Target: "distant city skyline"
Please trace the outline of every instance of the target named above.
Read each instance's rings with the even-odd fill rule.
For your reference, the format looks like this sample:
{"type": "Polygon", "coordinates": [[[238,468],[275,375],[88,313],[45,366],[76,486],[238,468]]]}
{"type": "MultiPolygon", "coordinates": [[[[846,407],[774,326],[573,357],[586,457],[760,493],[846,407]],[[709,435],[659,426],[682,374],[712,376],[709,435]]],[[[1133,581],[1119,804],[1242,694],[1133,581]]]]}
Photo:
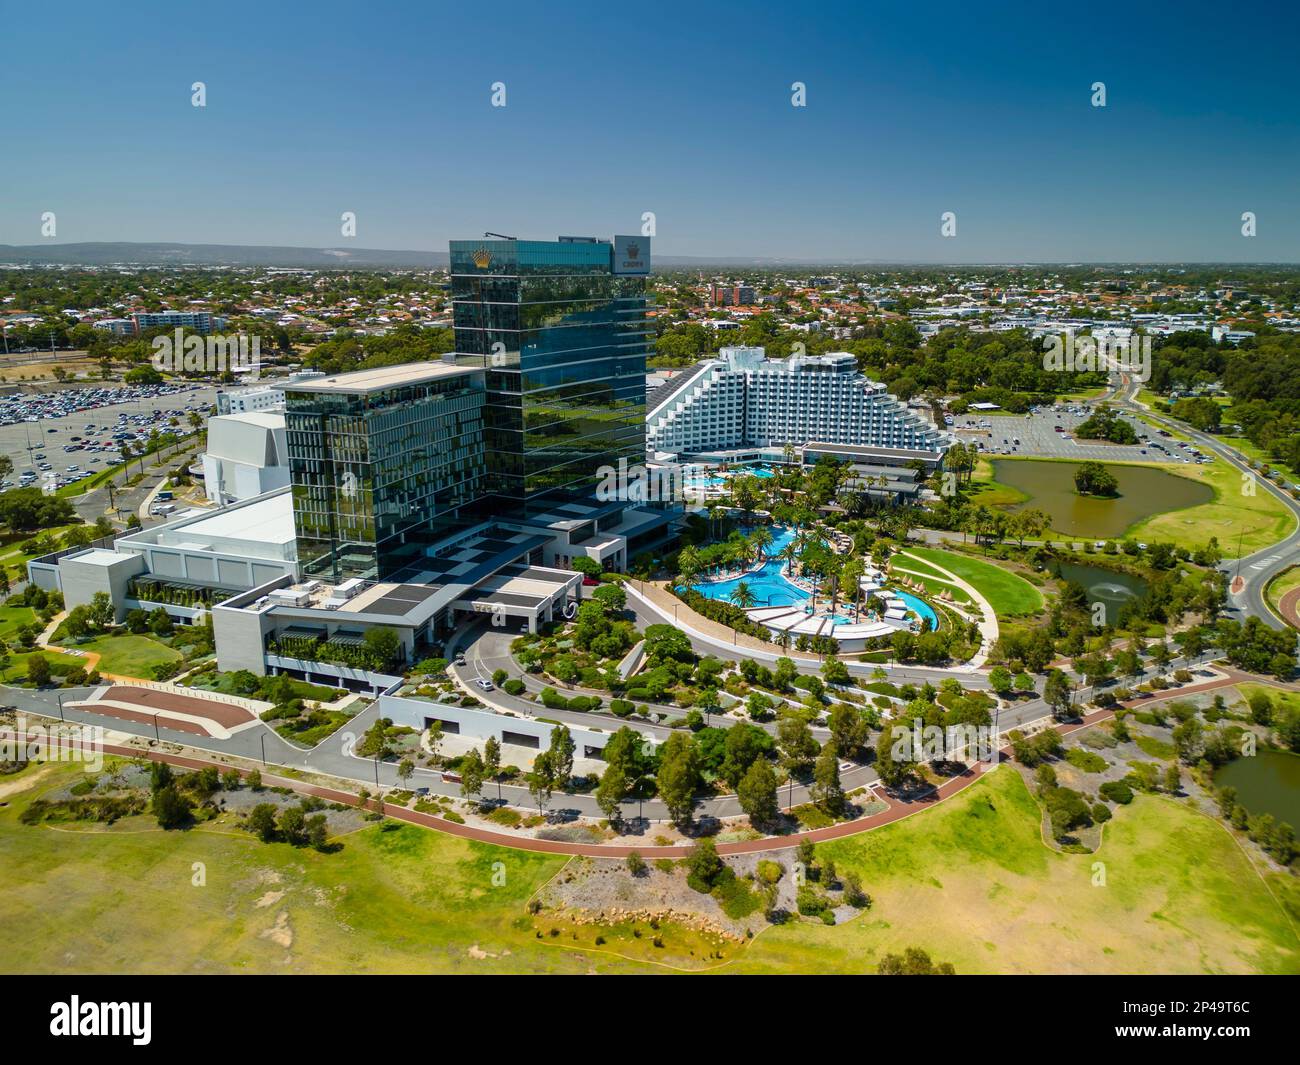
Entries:
{"type": "Polygon", "coordinates": [[[205,11],[144,2],[124,13],[74,2],[51,33],[47,14],[29,7],[7,12],[9,39],[23,42],[0,72],[8,166],[0,206],[0,243],[19,245],[133,241],[446,252],[448,241],[494,230],[533,238],[639,232],[645,212],[654,213],[656,259],[772,258],[814,263],[1296,262],[1299,258],[1300,104],[1287,86],[1297,13],[1261,5],[1209,6],[972,9],[950,2],[866,11],[859,4],[659,6],[647,16],[596,3],[544,9],[510,2],[474,9],[395,3],[376,15],[328,2],[293,12],[276,5],[226,4],[218,21],[205,11]],[[943,212],[956,214],[956,237],[941,236],[943,212]],[[806,107],[791,106],[793,83],[806,86],[806,107]],[[202,81],[207,106],[191,106],[192,84],[202,81]],[[341,234],[343,212],[355,213],[355,237],[341,234]],[[1242,213],[1253,213],[1257,236],[1242,236],[1242,213]],[[1094,82],[1105,83],[1106,107],[1093,107],[1094,82]],[[44,213],[56,216],[55,237],[42,235],[44,213]],[[493,107],[493,84],[504,83],[505,107],[493,107]]]}

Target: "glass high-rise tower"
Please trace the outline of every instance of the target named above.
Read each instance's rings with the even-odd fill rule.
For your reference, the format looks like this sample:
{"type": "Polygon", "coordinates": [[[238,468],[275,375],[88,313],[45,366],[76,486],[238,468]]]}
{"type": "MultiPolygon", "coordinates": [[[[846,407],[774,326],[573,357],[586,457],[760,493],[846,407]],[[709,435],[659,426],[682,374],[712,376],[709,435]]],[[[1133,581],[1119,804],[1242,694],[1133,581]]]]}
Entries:
{"type": "Polygon", "coordinates": [[[483,371],[442,362],[424,362],[295,381],[286,384],[286,423],[298,561],[302,575],[336,581],[350,578],[381,579],[420,559],[431,540],[455,523],[459,510],[480,497],[485,473],[483,426],[483,371]]]}
{"type": "Polygon", "coordinates": [[[484,412],[488,506],[521,516],[535,514],[564,499],[592,501],[600,468],[644,461],[646,360],[648,348],[647,291],[650,256],[650,237],[620,237],[607,241],[585,238],[533,241],[494,237],[449,243],[456,363],[485,369],[487,397],[484,412]]]}

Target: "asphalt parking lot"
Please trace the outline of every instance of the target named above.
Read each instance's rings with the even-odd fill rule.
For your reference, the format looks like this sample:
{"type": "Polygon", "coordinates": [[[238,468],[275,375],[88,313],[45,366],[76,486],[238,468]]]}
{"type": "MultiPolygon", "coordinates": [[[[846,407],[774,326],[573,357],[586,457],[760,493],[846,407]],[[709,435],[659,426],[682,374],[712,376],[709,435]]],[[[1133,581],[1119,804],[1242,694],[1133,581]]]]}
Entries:
{"type": "Polygon", "coordinates": [[[21,475],[30,470],[37,475],[36,485],[42,485],[50,472],[63,482],[67,477],[71,466],[79,467],[71,472],[96,472],[121,462],[116,444],[108,451],[90,452],[84,449],[68,452],[63,449],[78,435],[84,445],[88,437],[97,442],[111,439],[119,423],[119,415],[125,413],[130,431],[147,433],[151,427],[162,431],[170,427],[169,418],[174,414],[181,418],[180,432],[187,433],[192,431],[186,420],[187,406],[207,413],[215,402],[216,388],[201,387],[169,395],[151,396],[79,411],[64,415],[0,426],[0,452],[13,460],[14,470],[8,480],[15,486],[21,483],[21,475]],[[52,467],[48,472],[38,469],[42,461],[52,467]],[[157,419],[152,417],[154,409],[163,412],[157,419]],[[87,431],[86,425],[95,424],[96,430],[87,431]]]}
{"type": "Polygon", "coordinates": [[[1089,417],[1089,412],[1055,411],[1048,407],[1027,415],[965,415],[957,418],[951,428],[963,443],[982,442],[984,454],[1110,461],[1175,462],[1184,461],[1191,465],[1193,458],[1172,440],[1161,437],[1147,424],[1125,413],[1119,415],[1136,429],[1139,439],[1138,445],[1124,445],[1076,440],[1073,435],[1075,428],[1089,417]],[[1065,432],[1056,432],[1056,425],[1062,426],[1065,432]],[[1163,451],[1156,447],[1157,442],[1167,449],[1163,451]]]}

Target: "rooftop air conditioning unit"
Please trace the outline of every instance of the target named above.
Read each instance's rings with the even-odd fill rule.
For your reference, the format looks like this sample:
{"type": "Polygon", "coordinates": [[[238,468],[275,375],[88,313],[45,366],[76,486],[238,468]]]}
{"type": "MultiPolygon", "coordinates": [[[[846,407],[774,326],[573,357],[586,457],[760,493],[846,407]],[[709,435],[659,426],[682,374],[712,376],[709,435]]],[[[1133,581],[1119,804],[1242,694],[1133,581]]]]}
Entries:
{"type": "Polygon", "coordinates": [[[335,587],[333,594],[337,597],[341,597],[344,600],[350,599],[363,589],[365,582],[360,578],[353,578],[343,582],[335,587]]]}

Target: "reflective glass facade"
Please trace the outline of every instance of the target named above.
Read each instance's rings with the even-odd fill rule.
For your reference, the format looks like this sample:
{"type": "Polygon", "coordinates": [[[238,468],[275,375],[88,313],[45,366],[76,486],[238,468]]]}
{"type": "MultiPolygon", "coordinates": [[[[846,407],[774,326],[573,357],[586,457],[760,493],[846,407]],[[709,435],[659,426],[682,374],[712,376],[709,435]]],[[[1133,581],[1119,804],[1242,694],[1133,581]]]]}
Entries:
{"type": "Polygon", "coordinates": [[[616,274],[613,245],[604,241],[484,240],[450,242],[450,261],[457,363],[485,369],[487,394],[484,430],[488,465],[487,488],[491,507],[522,507],[522,513],[537,513],[561,498],[592,501],[600,467],[644,461],[646,360],[648,345],[646,277],[616,274]]]}
{"type": "Polygon", "coordinates": [[[298,559],[303,577],[381,579],[422,556],[424,545],[454,522],[460,508],[480,497],[486,471],[483,432],[484,383],[480,372],[376,389],[310,391],[311,382],[286,393],[286,422],[298,559]]]}

